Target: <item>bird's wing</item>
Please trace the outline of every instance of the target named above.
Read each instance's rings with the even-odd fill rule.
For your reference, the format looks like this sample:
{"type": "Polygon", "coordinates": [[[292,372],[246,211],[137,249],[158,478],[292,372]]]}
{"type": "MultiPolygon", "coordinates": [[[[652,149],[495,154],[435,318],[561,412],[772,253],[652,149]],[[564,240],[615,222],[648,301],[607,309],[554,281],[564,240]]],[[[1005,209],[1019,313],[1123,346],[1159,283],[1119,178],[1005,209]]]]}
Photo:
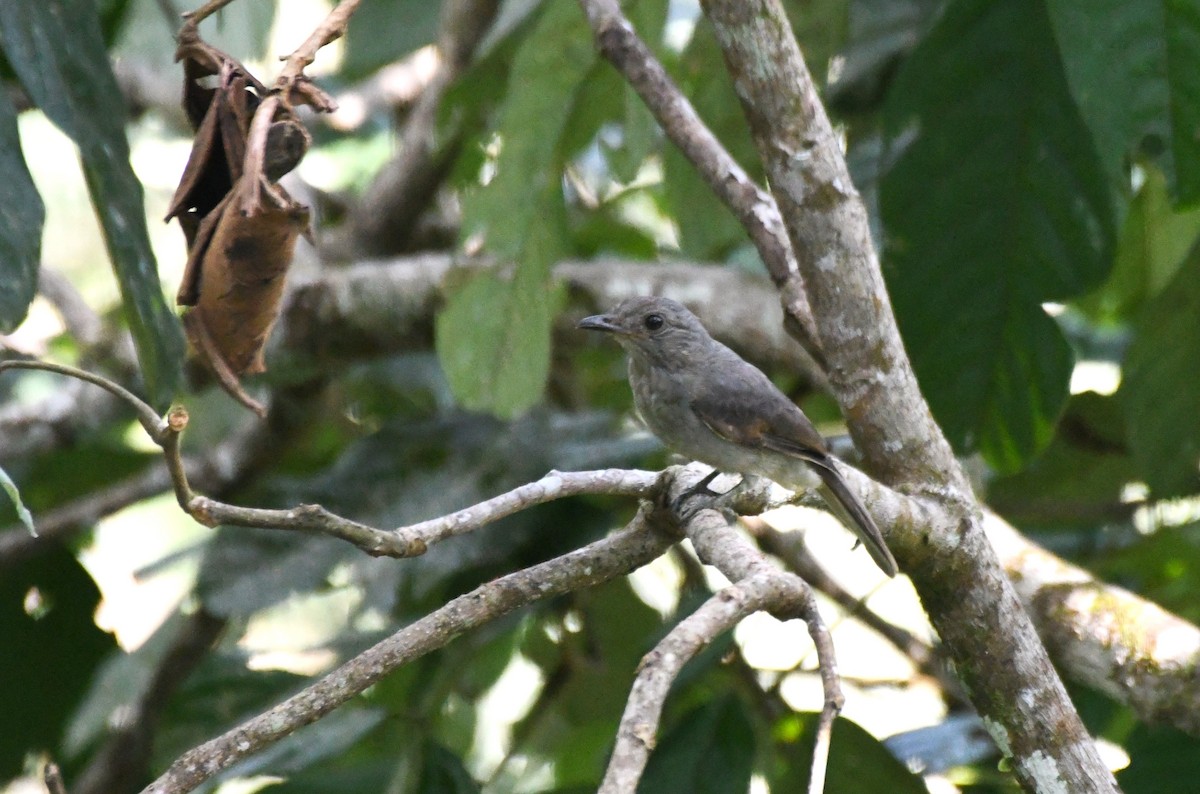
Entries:
{"type": "Polygon", "coordinates": [[[888,576],[894,576],[897,570],[896,563],[872,517],[845,482],[823,439],[800,409],[785,396],[759,370],[737,358],[736,365],[728,359],[713,367],[689,403],[697,417],[715,434],[741,446],[770,450],[794,457],[809,464],[816,470],[829,494],[826,501],[841,508],[846,523],[864,543],[873,559],[888,576]]]}
{"type": "Polygon", "coordinates": [[[748,447],[770,449],[821,465],[826,458],[827,450],[823,439],[800,409],[771,383],[765,375],[751,365],[739,359],[737,365],[714,368],[714,377],[706,378],[703,386],[693,396],[691,406],[698,418],[716,434],[732,442],[748,447]]]}

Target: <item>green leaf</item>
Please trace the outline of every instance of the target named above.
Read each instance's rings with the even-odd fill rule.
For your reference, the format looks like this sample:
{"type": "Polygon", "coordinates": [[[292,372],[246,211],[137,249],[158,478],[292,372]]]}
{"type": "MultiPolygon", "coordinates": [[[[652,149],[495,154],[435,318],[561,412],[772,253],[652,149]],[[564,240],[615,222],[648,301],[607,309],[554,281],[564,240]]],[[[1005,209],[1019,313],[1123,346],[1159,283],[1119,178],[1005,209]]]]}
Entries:
{"type": "Polygon", "coordinates": [[[341,74],[348,79],[360,79],[424,46],[435,42],[438,31],[441,4],[420,0],[384,0],[362,4],[351,19],[345,39],[344,56],[340,69],[341,74]],[[381,31],[386,31],[388,35],[380,35],[381,31]]]}
{"type": "Polygon", "coordinates": [[[166,407],[178,383],[184,347],[179,323],[165,301],[147,231],[142,186],[130,166],[128,142],[125,135],[123,101],[107,58],[94,5],[86,0],[47,0],[35,3],[0,3],[0,42],[27,92],[48,117],[74,140],[80,151],[85,178],[104,233],[108,252],[113,263],[150,398],[157,407],[166,407]]]}
{"type": "Polygon", "coordinates": [[[733,695],[714,700],[684,715],[676,727],[665,735],[651,756],[637,791],[648,794],[725,794],[748,791],[753,766],[755,747],[753,726],[740,701],[733,695]]]}
{"type": "Polygon", "coordinates": [[[1195,133],[1200,126],[1200,4],[1192,0],[1048,0],[1047,6],[1073,96],[1093,136],[1110,179],[1125,192],[1128,188],[1129,153],[1157,157],[1174,188],[1185,202],[1200,199],[1200,140],[1195,133]]]}
{"type": "Polygon", "coordinates": [[[1114,236],[1110,193],[1086,130],[1071,101],[1044,8],[1033,0],[994,3],[983,0],[962,0],[952,3],[931,33],[909,59],[894,85],[885,113],[892,142],[913,137],[881,184],[881,204],[889,242],[889,285],[900,327],[924,392],[949,439],[961,452],[978,448],[1001,471],[1011,471],[1035,455],[1046,443],[1067,395],[1073,357],[1060,332],[1040,308],[1043,302],[1068,299],[1098,285],[1110,267],[1114,236]]]}
{"type": "MultiPolygon", "coordinates": [[[[853,794],[884,791],[894,794],[925,794],[927,788],[919,777],[913,774],[876,739],[852,721],[839,717],[833,725],[825,791],[829,794],[853,794]]],[[[775,726],[778,739],[782,746],[776,756],[782,763],[770,776],[771,791],[807,791],[812,761],[813,742],[819,715],[815,713],[788,714],[775,726]]]]}
{"type": "Polygon", "coordinates": [[[0,466],[0,485],[7,494],[13,504],[19,519],[33,537],[37,537],[37,532],[31,514],[22,501],[18,488],[4,469],[0,466]]]}
{"type": "Polygon", "coordinates": [[[1165,177],[1157,168],[1148,165],[1145,169],[1145,181],[1131,202],[1119,238],[1113,271],[1101,289],[1076,303],[1080,308],[1099,321],[1114,323],[1132,320],[1172,279],[1190,250],[1200,237],[1200,209],[1195,208],[1176,211],[1172,209],[1165,177]]]}
{"type": "Polygon", "coordinates": [[[1092,528],[1110,518],[1109,510],[1120,503],[1124,486],[1139,478],[1127,448],[1123,414],[1118,399],[1091,392],[1071,396],[1060,426],[1061,430],[1043,453],[1024,470],[1012,476],[994,478],[987,485],[987,503],[1004,516],[1024,529],[1054,527],[1092,528]]]}
{"type": "Polygon", "coordinates": [[[466,409],[490,412],[502,418],[514,418],[539,401],[549,371],[550,353],[550,322],[561,299],[561,290],[551,290],[547,282],[548,268],[519,267],[515,278],[507,279],[492,273],[482,273],[453,295],[436,322],[436,347],[451,388],[466,409]]]}
{"type": "Polygon", "coordinates": [[[23,159],[18,132],[15,110],[6,92],[0,92],[0,181],[5,186],[0,202],[0,332],[9,333],[23,321],[37,288],[41,237],[44,220],[44,205],[23,159]]]}
{"type": "Polygon", "coordinates": [[[570,252],[561,185],[564,141],[583,83],[595,60],[590,33],[577,6],[554,2],[547,7],[513,62],[508,92],[498,131],[501,147],[494,179],[464,202],[464,228],[468,234],[483,232],[487,250],[503,262],[515,263],[513,275],[482,274],[451,295],[436,323],[436,346],[453,392],[465,407],[512,418],[539,401],[549,371],[550,324],[561,293],[550,288],[550,266],[570,252]]]}
{"type": "Polygon", "coordinates": [[[1155,497],[1171,497],[1196,493],[1200,485],[1197,469],[1200,456],[1200,380],[1196,376],[1196,365],[1200,357],[1200,250],[1195,248],[1170,284],[1150,303],[1135,326],[1135,337],[1127,353],[1120,395],[1124,405],[1130,445],[1135,461],[1155,497]]]}
{"type": "MultiPolygon", "coordinates": [[[[681,88],[705,123],[753,178],[761,178],[761,168],[748,127],[728,74],[719,64],[723,63],[720,47],[710,25],[702,18],[698,23],[691,42],[672,71],[681,88]]],[[[716,196],[674,144],[669,144],[663,153],[663,179],[667,204],[679,228],[679,245],[683,255],[702,260],[723,260],[737,244],[745,242],[746,234],[740,223],[716,196]]]]}
{"type": "Polygon", "coordinates": [[[0,578],[0,635],[3,639],[4,686],[0,686],[0,710],[6,722],[21,729],[0,731],[0,780],[7,781],[21,772],[23,763],[31,752],[49,751],[56,755],[64,724],[87,690],[96,666],[116,645],[112,637],[95,626],[94,615],[101,595],[91,577],[66,549],[55,548],[15,566],[9,566],[0,578]]]}
{"type": "Polygon", "coordinates": [[[430,743],[425,751],[419,789],[420,794],[474,794],[480,791],[480,787],[467,771],[462,759],[446,748],[436,743],[430,743]]]}

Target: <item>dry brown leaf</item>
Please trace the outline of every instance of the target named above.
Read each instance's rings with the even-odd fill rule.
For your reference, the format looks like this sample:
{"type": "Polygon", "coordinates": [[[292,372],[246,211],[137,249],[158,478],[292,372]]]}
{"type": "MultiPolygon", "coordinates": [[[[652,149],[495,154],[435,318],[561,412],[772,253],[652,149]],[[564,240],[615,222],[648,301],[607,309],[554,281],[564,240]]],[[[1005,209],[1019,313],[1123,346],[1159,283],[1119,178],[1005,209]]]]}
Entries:
{"type": "Polygon", "coordinates": [[[185,62],[184,106],[196,130],[192,152],[169,209],[168,218],[178,217],[187,239],[190,254],[176,302],[186,307],[183,321],[194,351],[232,396],[261,414],[263,408],[242,390],[238,376],[264,371],[263,350],[279,312],[285,279],[298,236],[308,231],[308,209],[294,201],[276,181],[299,163],[311,139],[289,106],[272,98],[266,105],[267,91],[239,62],[194,37],[181,43],[177,56],[185,62]],[[256,111],[260,108],[272,117],[262,118],[257,152],[250,137],[256,111]]]}

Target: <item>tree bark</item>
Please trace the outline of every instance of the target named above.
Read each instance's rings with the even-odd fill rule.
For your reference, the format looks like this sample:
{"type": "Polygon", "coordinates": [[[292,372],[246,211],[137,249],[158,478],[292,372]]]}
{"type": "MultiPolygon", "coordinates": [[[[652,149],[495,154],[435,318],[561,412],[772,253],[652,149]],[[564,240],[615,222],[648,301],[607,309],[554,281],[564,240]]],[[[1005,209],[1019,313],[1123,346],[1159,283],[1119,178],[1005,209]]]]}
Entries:
{"type": "Polygon", "coordinates": [[[868,470],[887,484],[935,503],[942,523],[889,537],[904,570],[909,574],[982,719],[1026,791],[1117,791],[1116,781],[1101,760],[983,531],[981,514],[965,476],[924,401],[899,336],[868,227],[866,209],[852,183],[839,146],[779,0],[702,0],[702,6],[715,31],[798,260],[829,369],[829,380],[868,470]]]}

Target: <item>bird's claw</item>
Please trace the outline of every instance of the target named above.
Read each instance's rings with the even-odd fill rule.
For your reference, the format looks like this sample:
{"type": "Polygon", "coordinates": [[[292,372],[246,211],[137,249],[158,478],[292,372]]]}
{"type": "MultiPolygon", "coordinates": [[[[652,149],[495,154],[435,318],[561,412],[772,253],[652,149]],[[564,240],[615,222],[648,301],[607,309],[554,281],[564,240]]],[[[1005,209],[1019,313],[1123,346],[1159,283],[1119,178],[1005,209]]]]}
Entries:
{"type": "Polygon", "coordinates": [[[714,491],[708,487],[722,472],[715,469],[698,482],[678,495],[671,503],[671,508],[685,523],[697,512],[702,509],[711,509],[716,510],[732,520],[734,512],[729,505],[746,482],[745,477],[735,486],[722,493],[714,491]],[[690,506],[686,504],[696,496],[709,496],[711,500],[701,501],[690,506]]]}
{"type": "Polygon", "coordinates": [[[715,469],[695,484],[682,492],[671,502],[671,510],[682,515],[684,514],[682,509],[686,502],[698,495],[704,495],[714,497],[719,495],[708,487],[712,482],[721,473],[715,469]]]}

